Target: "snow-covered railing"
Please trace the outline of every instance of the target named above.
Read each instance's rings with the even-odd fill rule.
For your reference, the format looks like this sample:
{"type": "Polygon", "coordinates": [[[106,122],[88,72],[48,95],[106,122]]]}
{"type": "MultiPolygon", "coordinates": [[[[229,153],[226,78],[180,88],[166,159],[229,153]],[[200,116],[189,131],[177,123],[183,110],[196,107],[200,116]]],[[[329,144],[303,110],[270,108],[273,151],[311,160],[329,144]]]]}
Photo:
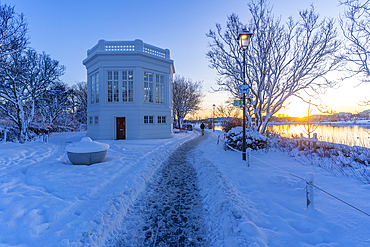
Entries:
{"type": "Polygon", "coordinates": [[[143,52],[144,51],[146,53],[156,56],[164,58],[166,58],[166,54],[165,50],[160,49],[156,47],[146,44],[144,44],[143,52]]]}
{"type": "Polygon", "coordinates": [[[96,45],[92,48],[87,51],[87,56],[90,56],[97,52],[101,53],[102,52],[108,52],[106,53],[117,52],[121,53],[124,52],[141,52],[149,54],[157,57],[170,59],[170,51],[167,49],[162,49],[143,42],[142,40],[137,39],[133,41],[111,41],[99,40],[98,44],[96,45]]]}
{"type": "Polygon", "coordinates": [[[313,144],[314,152],[316,152],[318,139],[317,137],[317,133],[315,133],[313,134],[313,138],[309,138],[303,137],[303,136],[302,132],[300,135],[299,144],[299,150],[303,150],[304,149],[303,146],[303,142],[307,142],[308,144],[308,148],[310,148],[310,143],[312,142],[313,144]]]}

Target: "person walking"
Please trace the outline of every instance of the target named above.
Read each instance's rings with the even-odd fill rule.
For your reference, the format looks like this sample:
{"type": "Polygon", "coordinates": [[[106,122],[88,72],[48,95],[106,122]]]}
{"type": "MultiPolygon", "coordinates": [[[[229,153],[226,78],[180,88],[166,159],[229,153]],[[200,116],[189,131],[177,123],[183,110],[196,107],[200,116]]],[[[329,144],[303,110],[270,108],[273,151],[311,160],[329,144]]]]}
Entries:
{"type": "Polygon", "coordinates": [[[203,137],[204,134],[204,130],[205,126],[203,122],[202,122],[200,126],[202,134],[203,137]]]}

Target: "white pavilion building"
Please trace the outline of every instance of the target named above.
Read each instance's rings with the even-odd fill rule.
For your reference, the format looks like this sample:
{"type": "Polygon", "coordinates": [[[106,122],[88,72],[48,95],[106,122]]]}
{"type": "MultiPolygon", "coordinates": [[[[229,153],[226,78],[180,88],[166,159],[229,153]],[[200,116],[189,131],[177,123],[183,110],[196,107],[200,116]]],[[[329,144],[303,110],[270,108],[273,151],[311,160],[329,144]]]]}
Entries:
{"type": "Polygon", "coordinates": [[[172,100],[171,85],[174,72],[174,62],[170,58],[170,51],[147,44],[140,40],[130,41],[110,41],[100,40],[97,45],[87,51],[87,57],[83,62],[87,70],[88,100],[87,114],[88,118],[87,136],[93,139],[140,139],[163,138],[171,138],[173,134],[172,117],[172,100]]]}

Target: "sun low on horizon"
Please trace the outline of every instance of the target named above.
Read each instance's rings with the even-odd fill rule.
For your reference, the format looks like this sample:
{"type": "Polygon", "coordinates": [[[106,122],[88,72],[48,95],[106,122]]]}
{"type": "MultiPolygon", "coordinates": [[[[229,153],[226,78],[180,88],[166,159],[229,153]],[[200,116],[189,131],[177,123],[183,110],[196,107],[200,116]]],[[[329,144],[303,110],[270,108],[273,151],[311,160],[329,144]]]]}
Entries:
{"type": "MultiPolygon", "coordinates": [[[[370,109],[370,106],[363,103],[366,99],[370,98],[367,96],[370,91],[370,84],[365,83],[358,85],[352,81],[342,81],[337,88],[330,89],[324,94],[320,98],[321,107],[326,111],[334,113],[346,112],[355,114],[370,109]]],[[[221,93],[219,92],[216,94],[207,92],[202,105],[202,110],[198,112],[193,116],[188,117],[193,118],[196,116],[200,118],[211,118],[213,113],[213,105],[214,103],[216,108],[221,104],[226,105],[225,101],[231,96],[226,92],[221,93]]],[[[308,103],[307,103],[296,97],[290,97],[286,102],[281,110],[277,112],[274,116],[295,117],[304,117],[308,115],[308,103]]],[[[309,115],[326,114],[321,112],[312,106],[312,111],[309,115]]]]}

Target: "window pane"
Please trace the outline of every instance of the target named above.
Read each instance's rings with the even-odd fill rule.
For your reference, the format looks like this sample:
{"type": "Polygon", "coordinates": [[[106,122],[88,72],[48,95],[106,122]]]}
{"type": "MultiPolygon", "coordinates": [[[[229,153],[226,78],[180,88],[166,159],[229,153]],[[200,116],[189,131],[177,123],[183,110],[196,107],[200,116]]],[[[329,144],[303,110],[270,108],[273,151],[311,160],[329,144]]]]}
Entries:
{"type": "Polygon", "coordinates": [[[128,100],[129,102],[133,102],[133,81],[129,81],[128,84],[128,100]]]}
{"type": "Polygon", "coordinates": [[[122,71],[122,101],[125,102],[133,102],[133,71],[122,71]]]}
{"type": "Polygon", "coordinates": [[[149,83],[149,102],[153,102],[153,83],[149,83]]]}
{"type": "Polygon", "coordinates": [[[160,92],[161,92],[160,99],[161,97],[160,102],[160,103],[164,103],[164,85],[161,85],[160,89],[161,87],[160,92]]]}
{"type": "Polygon", "coordinates": [[[99,103],[99,73],[96,73],[95,76],[96,91],[95,94],[95,102],[98,103],[99,103]]]}
{"type": "Polygon", "coordinates": [[[148,102],[149,100],[149,94],[148,92],[149,88],[149,84],[148,82],[144,82],[144,102],[148,102]]]}
{"type": "Polygon", "coordinates": [[[90,94],[91,98],[91,104],[95,103],[94,102],[95,96],[95,77],[93,74],[91,77],[90,75],[91,85],[91,89],[90,87],[91,91],[91,96],[90,94]]]}
{"type": "Polygon", "coordinates": [[[149,116],[149,123],[153,123],[153,116],[149,116]]]}
{"type": "Polygon", "coordinates": [[[114,85],[113,83],[114,87],[114,102],[118,102],[119,100],[119,94],[118,85],[118,81],[114,81],[114,85]]]}
{"type": "Polygon", "coordinates": [[[127,97],[128,99],[128,92],[127,85],[127,81],[123,81],[122,84],[122,101],[126,102],[128,101],[127,97]]]}
{"type": "Polygon", "coordinates": [[[112,91],[113,93],[112,88],[112,81],[108,81],[108,102],[112,102],[112,97],[113,99],[112,95],[112,91]]]}
{"type": "Polygon", "coordinates": [[[153,102],[153,96],[154,86],[153,84],[154,74],[149,72],[145,72],[144,75],[144,102],[153,102]]]}
{"type": "Polygon", "coordinates": [[[156,103],[160,103],[160,87],[159,83],[156,83],[156,103]]]}

